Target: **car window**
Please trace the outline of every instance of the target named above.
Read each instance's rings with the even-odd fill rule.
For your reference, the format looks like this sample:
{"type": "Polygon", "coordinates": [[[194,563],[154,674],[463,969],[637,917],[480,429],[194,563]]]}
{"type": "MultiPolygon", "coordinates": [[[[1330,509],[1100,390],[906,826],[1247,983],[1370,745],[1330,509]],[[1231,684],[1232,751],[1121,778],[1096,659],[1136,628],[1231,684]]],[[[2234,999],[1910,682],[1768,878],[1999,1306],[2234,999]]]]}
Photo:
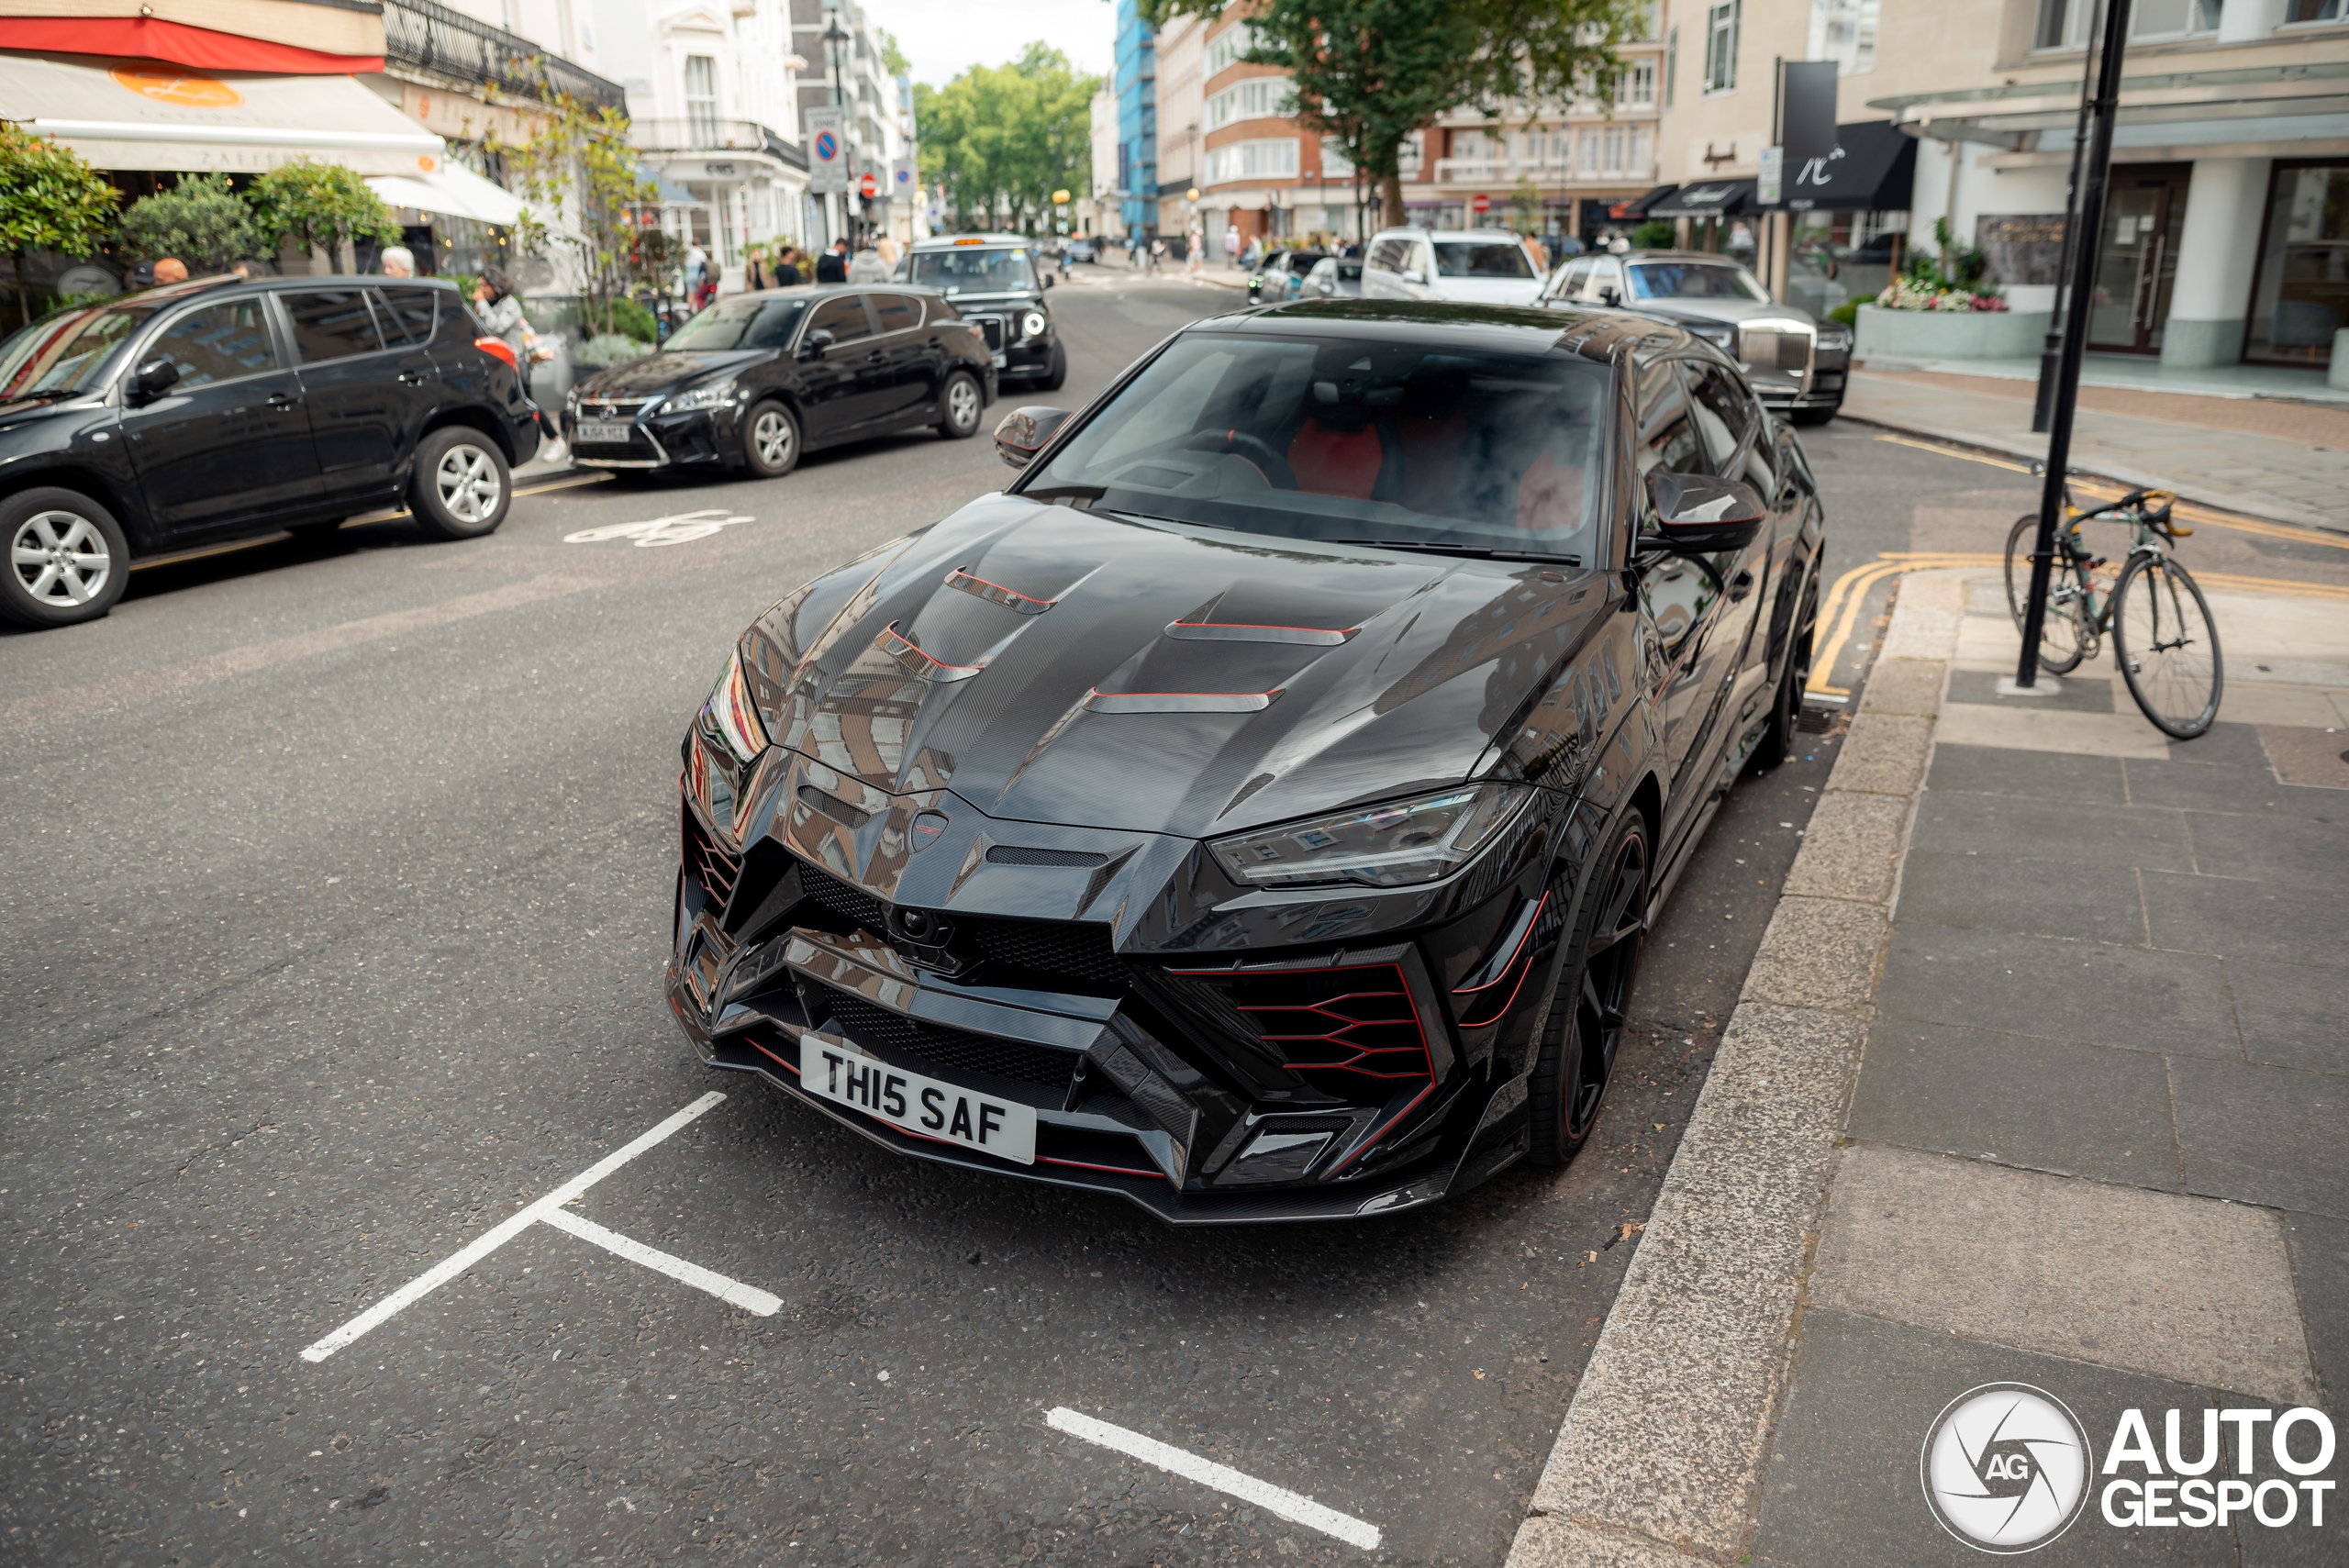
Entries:
{"type": "Polygon", "coordinates": [[[298,357],[305,365],[380,350],[383,345],[364,289],[353,288],[314,292],[290,292],[280,295],[291,318],[298,357]]]}
{"type": "Polygon", "coordinates": [[[1642,483],[1653,472],[1706,473],[1709,458],[1694,424],[1676,361],[1660,358],[1640,367],[1637,382],[1640,429],[1637,460],[1642,483]]]}
{"type": "Polygon", "coordinates": [[[809,303],[806,297],[762,293],[722,299],[694,317],[667,339],[664,349],[685,350],[725,350],[741,349],[780,349],[786,345],[809,303]]]}
{"type": "Polygon", "coordinates": [[[835,342],[841,343],[872,336],[871,328],[867,320],[863,295],[847,295],[835,296],[818,306],[808,323],[808,331],[827,330],[832,333],[835,342]]]}
{"type": "Polygon", "coordinates": [[[1439,274],[1450,278],[1530,279],[1535,275],[1530,260],[1522,247],[1511,240],[1438,240],[1434,247],[1439,274]]]}
{"type": "Polygon", "coordinates": [[[280,361],[258,296],[248,295],[201,306],[170,319],[141,357],[168,356],[180,369],[176,389],[189,389],[280,368],[280,361]]]}
{"type": "Polygon", "coordinates": [[[1582,298],[1584,286],[1588,283],[1594,263],[1586,259],[1570,261],[1563,271],[1553,289],[1553,296],[1571,300],[1582,298]]]}
{"type": "Polygon", "coordinates": [[[1359,282],[1362,274],[1363,263],[1357,261],[1341,261],[1336,263],[1337,274],[1341,280],[1348,282],[1359,282]]]}
{"type": "Polygon", "coordinates": [[[1769,296],[1757,281],[1741,266],[1720,262],[1653,261],[1637,263],[1631,268],[1631,295],[1642,299],[1718,299],[1765,303],[1769,296]]]}
{"type": "Polygon", "coordinates": [[[1588,295],[1592,300],[1603,302],[1606,292],[1612,290],[1619,303],[1622,299],[1623,279],[1621,264],[1611,260],[1594,262],[1588,295]]]}
{"type": "Polygon", "coordinates": [[[909,283],[937,289],[947,295],[1021,292],[1038,292],[1041,288],[1027,248],[974,246],[912,253],[909,283]]]}
{"type": "Polygon", "coordinates": [[[377,293],[375,300],[386,340],[395,344],[401,342],[419,346],[430,343],[434,334],[438,299],[444,291],[419,287],[384,287],[377,293]]]}
{"type": "Polygon", "coordinates": [[[1390,239],[1379,241],[1374,246],[1368,264],[1377,270],[1398,272],[1407,268],[1411,241],[1400,239],[1390,239]]]}
{"type": "Polygon", "coordinates": [[[72,395],[100,383],[114,355],[167,301],[139,299],[127,305],[61,311],[27,326],[0,343],[0,403],[40,396],[72,395]]]}
{"type": "Polygon", "coordinates": [[[1738,453],[1751,429],[1750,406],[1742,388],[1725,366],[1694,361],[1684,367],[1691,401],[1691,413],[1703,439],[1711,473],[1736,478],[1738,453]]]}
{"type": "Polygon", "coordinates": [[[880,331],[884,334],[914,329],[923,325],[922,303],[915,296],[889,294],[882,294],[870,296],[874,312],[878,318],[880,331]]]}

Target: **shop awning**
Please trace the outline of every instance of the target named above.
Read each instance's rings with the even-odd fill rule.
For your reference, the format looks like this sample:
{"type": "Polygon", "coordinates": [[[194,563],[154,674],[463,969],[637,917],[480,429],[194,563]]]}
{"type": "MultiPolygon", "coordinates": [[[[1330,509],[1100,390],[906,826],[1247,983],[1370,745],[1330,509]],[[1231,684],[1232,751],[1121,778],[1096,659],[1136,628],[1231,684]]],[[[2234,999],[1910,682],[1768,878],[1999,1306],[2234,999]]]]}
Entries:
{"type": "Polygon", "coordinates": [[[1752,179],[1699,181],[1683,185],[1652,207],[1646,216],[1671,218],[1682,217],[1701,218],[1737,216],[1754,210],[1756,182],[1752,179]]]}
{"type": "Polygon", "coordinates": [[[1642,218],[1651,216],[1655,207],[1682,188],[1676,184],[1663,184],[1652,188],[1639,196],[1609,206],[1609,217],[1620,219],[1642,218]]]}
{"type": "Polygon", "coordinates": [[[99,63],[39,55],[0,55],[0,97],[11,120],[70,147],[100,169],[137,171],[260,172],[303,159],[340,164],[365,174],[430,174],[445,166],[443,140],[351,76],[197,73],[147,61],[99,63]]]}
{"type": "Polygon", "coordinates": [[[1786,206],[1795,211],[1905,211],[1910,207],[1917,140],[1888,122],[1860,122],[1837,126],[1837,144],[1829,157],[1786,170],[1786,206]]]}
{"type": "Polygon", "coordinates": [[[512,227],[527,204],[520,198],[459,164],[446,162],[430,173],[372,176],[366,182],[386,204],[396,208],[410,208],[442,217],[472,219],[502,227],[512,227]]]}

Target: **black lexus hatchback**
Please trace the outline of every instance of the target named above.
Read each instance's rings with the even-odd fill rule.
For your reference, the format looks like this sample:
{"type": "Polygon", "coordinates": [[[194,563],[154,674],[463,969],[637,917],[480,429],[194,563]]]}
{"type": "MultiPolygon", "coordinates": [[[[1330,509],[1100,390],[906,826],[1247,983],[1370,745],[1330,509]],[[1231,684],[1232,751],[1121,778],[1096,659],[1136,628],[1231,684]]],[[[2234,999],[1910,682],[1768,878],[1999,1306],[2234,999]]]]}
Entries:
{"type": "Polygon", "coordinates": [[[1395,1213],[1466,1188],[1516,1161],[1563,1163],[1589,1136],[1614,1067],[1646,930],[1734,778],[1789,747],[1809,660],[1824,520],[1801,450],[1718,350],[1677,327],[1624,315],[1389,301],[1315,301],[1207,319],[1174,336],[1081,414],[1022,408],[996,434],[1016,482],[793,592],[749,627],[685,739],[669,1005],[711,1066],[754,1073],[885,1147],[943,1165],[1117,1194],[1176,1224],[1218,1224],[1395,1213]]]}
{"type": "Polygon", "coordinates": [[[658,353],[614,366],[577,384],[567,399],[562,423],[579,465],[622,471],[704,468],[772,478],[789,473],[804,450],[912,428],[931,428],[951,439],[973,436],[995,395],[996,373],[979,330],[941,296],[927,290],[831,285],[779,289],[722,297],[678,329],[658,353]]]}
{"type": "Polygon", "coordinates": [[[288,530],[331,529],[344,518],[406,501],[417,525],[439,539],[473,538],[497,528],[511,504],[510,467],[536,453],[539,420],[505,344],[486,338],[451,284],[431,280],[330,277],[244,281],[225,277],[190,281],[54,312],[0,343],[0,523],[10,562],[0,580],[0,617],[38,628],[103,617],[121,596],[133,562],[288,530]]]}

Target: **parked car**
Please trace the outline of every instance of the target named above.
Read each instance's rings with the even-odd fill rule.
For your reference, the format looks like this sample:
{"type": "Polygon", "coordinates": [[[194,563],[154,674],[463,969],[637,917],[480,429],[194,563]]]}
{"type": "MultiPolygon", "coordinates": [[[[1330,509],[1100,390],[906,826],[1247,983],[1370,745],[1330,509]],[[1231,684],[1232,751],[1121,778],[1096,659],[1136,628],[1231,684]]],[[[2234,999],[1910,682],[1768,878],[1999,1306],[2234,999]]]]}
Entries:
{"type": "Polygon", "coordinates": [[[1362,295],[1369,298],[1442,300],[1516,306],[1533,303],[1542,284],[1520,238],[1505,229],[1448,230],[1399,228],[1378,231],[1365,249],[1362,295]]]}
{"type": "Polygon", "coordinates": [[[418,526],[439,539],[473,538],[497,528],[511,504],[510,467],[536,454],[540,425],[507,345],[482,332],[453,285],[441,281],[340,277],[240,281],[224,276],[173,284],[53,312],[0,343],[0,532],[9,540],[11,567],[0,581],[0,616],[28,627],[60,627],[104,616],[122,595],[133,561],[286,530],[329,529],[349,517],[406,501],[418,526]]]}
{"type": "Polygon", "coordinates": [[[1073,262],[1095,262],[1097,259],[1093,241],[1089,237],[1079,236],[1072,239],[1068,243],[1066,252],[1068,260],[1073,262]]]}
{"type": "Polygon", "coordinates": [[[1747,267],[1718,254],[1668,250],[1634,250],[1575,258],[1555,272],[1542,292],[1542,303],[1573,309],[1617,306],[1675,323],[1732,355],[1767,406],[1801,426],[1822,425],[1834,417],[1843,398],[1853,344],[1853,330],[1842,323],[1820,319],[1800,306],[1771,300],[1768,291],[1747,267]]]}
{"type": "Polygon", "coordinates": [[[899,262],[898,278],[919,287],[935,290],[952,302],[964,318],[980,325],[1002,380],[1039,389],[1058,390],[1064,383],[1067,359],[1044,295],[1055,284],[1053,275],[1034,266],[1032,241],[1015,234],[982,234],[944,237],[914,241],[899,262]]]}
{"type": "Polygon", "coordinates": [[[996,390],[995,366],[977,328],[940,295],[920,289],[819,284],[722,296],[674,332],[656,353],[612,367],[576,385],[566,401],[562,421],[576,463],[623,472],[696,467],[773,479],[791,472],[805,450],[911,428],[932,428],[950,439],[974,435],[996,390]]]}
{"type": "Polygon", "coordinates": [[[1316,262],[1305,277],[1298,291],[1300,297],[1318,298],[1361,297],[1362,292],[1363,261],[1354,259],[1326,255],[1316,262]]]}
{"type": "Polygon", "coordinates": [[[1250,303],[1281,303],[1298,297],[1305,277],[1328,253],[1315,249],[1296,248],[1275,250],[1266,254],[1246,280],[1250,303]]]}
{"type": "Polygon", "coordinates": [[[688,1040],[712,1067],[754,1074],[884,1147],[960,1172],[1002,1173],[1121,1196],[1175,1224],[1228,1224],[1395,1213],[1464,1190],[1518,1159],[1560,1164],[1589,1138],[1616,1062],[1645,930],[1747,761],[1789,751],[1809,656],[1824,519],[1802,452],[1717,349],[1672,327],[1614,313],[1319,299],[1201,320],[1173,335],[1083,413],[1026,406],[996,429],[1011,485],[795,590],[747,628],[685,737],[668,1000],[688,1040]]]}

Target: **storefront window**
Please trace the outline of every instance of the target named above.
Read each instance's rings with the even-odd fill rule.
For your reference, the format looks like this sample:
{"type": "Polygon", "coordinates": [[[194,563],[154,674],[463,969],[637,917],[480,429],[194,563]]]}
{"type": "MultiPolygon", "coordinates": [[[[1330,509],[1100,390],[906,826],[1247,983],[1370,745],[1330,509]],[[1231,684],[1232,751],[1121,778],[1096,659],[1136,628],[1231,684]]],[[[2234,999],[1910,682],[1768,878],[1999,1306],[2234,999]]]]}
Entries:
{"type": "Polygon", "coordinates": [[[2246,360],[2322,367],[2330,363],[2335,332],[2349,322],[2349,161],[2279,165],[2276,168],[2245,352],[2246,360]]]}
{"type": "Polygon", "coordinates": [[[1821,317],[1852,299],[1871,302],[1889,283],[1898,262],[1909,216],[1904,212],[1812,212],[1798,214],[1790,242],[1787,300],[1821,317]]]}

